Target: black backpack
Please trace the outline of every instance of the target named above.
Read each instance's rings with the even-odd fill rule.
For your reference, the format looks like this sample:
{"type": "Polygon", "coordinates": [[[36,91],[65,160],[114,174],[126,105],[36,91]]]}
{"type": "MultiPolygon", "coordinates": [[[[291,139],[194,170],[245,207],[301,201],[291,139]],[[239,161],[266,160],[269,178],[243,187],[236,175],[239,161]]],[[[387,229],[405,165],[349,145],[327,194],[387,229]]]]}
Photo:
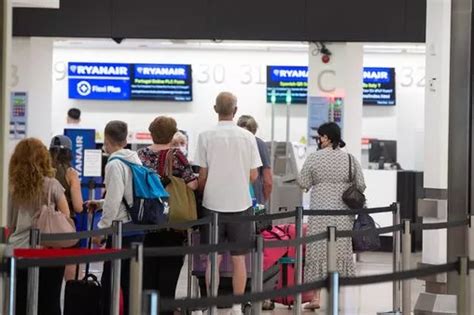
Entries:
{"type": "Polygon", "coordinates": [[[372,217],[368,214],[359,214],[356,219],[353,226],[353,231],[360,231],[373,230],[373,233],[368,234],[364,235],[357,235],[352,238],[353,248],[354,252],[373,251],[380,249],[381,243],[380,236],[376,232],[376,226],[375,222],[372,217]]]}

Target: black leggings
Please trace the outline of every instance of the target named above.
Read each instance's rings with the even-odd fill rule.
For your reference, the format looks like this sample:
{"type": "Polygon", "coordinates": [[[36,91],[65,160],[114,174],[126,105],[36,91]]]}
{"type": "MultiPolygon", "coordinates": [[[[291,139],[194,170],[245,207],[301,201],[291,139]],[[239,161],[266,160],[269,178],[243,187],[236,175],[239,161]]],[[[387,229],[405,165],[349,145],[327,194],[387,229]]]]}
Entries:
{"type": "MultiPolygon", "coordinates": [[[[158,290],[160,298],[174,299],[179,276],[184,260],[184,256],[172,256],[168,257],[148,257],[144,259],[143,272],[143,286],[144,290],[158,290]]],[[[169,247],[182,246],[185,240],[184,233],[179,231],[170,231],[165,230],[157,232],[146,234],[144,245],[146,247],[169,247]]],[[[173,311],[166,312],[160,311],[160,314],[164,315],[173,314],[173,311]]]]}
{"type": "MultiPolygon", "coordinates": [[[[61,315],[60,301],[62,284],[64,273],[64,266],[59,267],[44,267],[40,268],[39,277],[38,308],[38,315],[61,315]]],[[[28,301],[27,300],[28,274],[28,269],[18,269],[17,274],[16,301],[16,315],[26,315],[28,301]]]]}

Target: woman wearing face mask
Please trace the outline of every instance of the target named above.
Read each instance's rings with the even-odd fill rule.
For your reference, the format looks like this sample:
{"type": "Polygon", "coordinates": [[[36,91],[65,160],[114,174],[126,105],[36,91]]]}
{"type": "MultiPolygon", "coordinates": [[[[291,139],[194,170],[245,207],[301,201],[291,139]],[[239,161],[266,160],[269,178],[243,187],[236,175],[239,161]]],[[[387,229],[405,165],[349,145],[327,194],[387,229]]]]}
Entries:
{"type": "MultiPolygon", "coordinates": [[[[311,209],[338,210],[349,209],[342,199],[342,195],[350,187],[349,172],[349,154],[340,149],[346,146],[341,139],[341,131],[337,123],[327,123],[319,126],[317,139],[319,150],[308,157],[298,177],[298,183],[302,189],[307,191],[311,189],[311,209]]],[[[322,280],[327,277],[327,239],[306,245],[306,254],[304,276],[307,282],[322,280]]],[[[308,224],[308,234],[313,235],[326,232],[328,226],[334,226],[339,230],[353,230],[354,216],[310,216],[308,224]]],[[[341,277],[355,277],[355,266],[353,258],[352,242],[350,238],[339,238],[337,242],[337,270],[341,277]]],[[[352,172],[355,176],[355,183],[362,193],[366,188],[361,167],[358,161],[352,155],[352,172]]],[[[312,302],[306,305],[305,309],[320,309],[320,290],[316,290],[312,302]]]]}
{"type": "Polygon", "coordinates": [[[171,147],[179,149],[186,157],[188,156],[188,152],[187,145],[188,143],[186,135],[179,131],[177,131],[174,135],[172,140],[171,143],[171,147]]]}

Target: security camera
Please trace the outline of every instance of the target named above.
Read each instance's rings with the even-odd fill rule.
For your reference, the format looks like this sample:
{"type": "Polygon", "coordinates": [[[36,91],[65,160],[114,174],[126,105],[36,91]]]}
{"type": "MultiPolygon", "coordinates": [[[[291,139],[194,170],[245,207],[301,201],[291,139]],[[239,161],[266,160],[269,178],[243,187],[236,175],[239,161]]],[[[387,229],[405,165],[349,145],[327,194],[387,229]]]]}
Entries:
{"type": "Polygon", "coordinates": [[[125,39],[123,38],[112,38],[114,42],[118,43],[116,44],[121,44],[121,42],[125,39]]]}

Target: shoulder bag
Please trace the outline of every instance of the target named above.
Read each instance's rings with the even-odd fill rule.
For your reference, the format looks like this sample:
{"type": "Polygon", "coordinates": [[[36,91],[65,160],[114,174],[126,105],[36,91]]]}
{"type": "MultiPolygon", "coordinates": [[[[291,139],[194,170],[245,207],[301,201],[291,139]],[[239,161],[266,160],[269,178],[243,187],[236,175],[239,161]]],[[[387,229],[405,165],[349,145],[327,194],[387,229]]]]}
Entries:
{"type": "Polygon", "coordinates": [[[173,160],[174,158],[173,149],[170,149],[167,153],[164,167],[165,177],[169,179],[169,183],[167,184],[166,189],[169,194],[169,222],[179,222],[197,220],[197,213],[196,202],[194,193],[187,185],[183,179],[175,176],[173,176],[173,160]]]}
{"type": "Polygon", "coordinates": [[[352,157],[349,153],[349,177],[350,187],[342,194],[342,199],[347,206],[351,209],[362,209],[365,205],[366,200],[365,196],[358,188],[355,180],[355,176],[352,171],[352,157]]]}
{"type": "MultiPolygon", "coordinates": [[[[56,205],[52,204],[51,199],[51,195],[52,185],[49,183],[47,204],[41,206],[39,214],[33,224],[33,226],[40,230],[41,234],[71,233],[75,233],[76,229],[73,220],[60,211],[56,209],[56,205]]],[[[40,241],[40,245],[45,247],[60,248],[65,248],[74,246],[80,240],[76,239],[71,240],[51,241],[40,241]]]]}

